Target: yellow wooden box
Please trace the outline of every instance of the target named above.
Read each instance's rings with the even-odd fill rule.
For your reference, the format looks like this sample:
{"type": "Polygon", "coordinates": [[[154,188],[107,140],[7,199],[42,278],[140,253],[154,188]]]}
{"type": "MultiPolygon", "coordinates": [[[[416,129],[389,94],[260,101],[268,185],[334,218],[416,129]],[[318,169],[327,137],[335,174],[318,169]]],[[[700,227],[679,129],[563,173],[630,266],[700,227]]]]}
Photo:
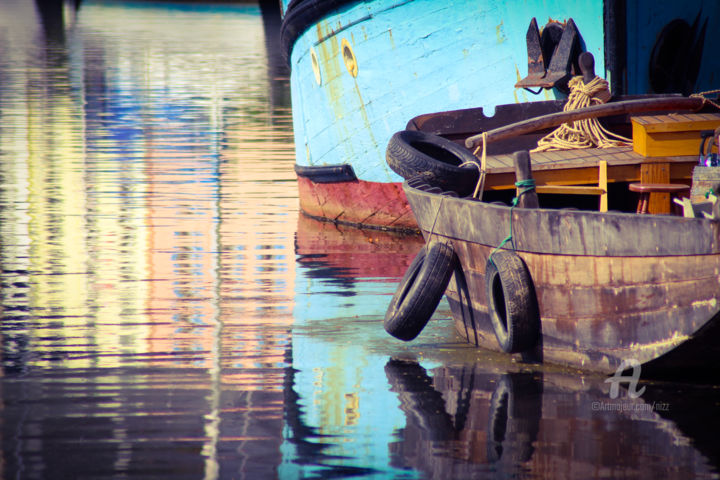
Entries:
{"type": "MultiPolygon", "coordinates": [[[[705,130],[713,130],[720,126],[720,114],[670,114],[668,115],[644,116],[632,117],[633,150],[640,155],[651,157],[698,155],[701,142],[700,131],[705,130]]],[[[717,152],[716,148],[712,150],[717,152]]]]}

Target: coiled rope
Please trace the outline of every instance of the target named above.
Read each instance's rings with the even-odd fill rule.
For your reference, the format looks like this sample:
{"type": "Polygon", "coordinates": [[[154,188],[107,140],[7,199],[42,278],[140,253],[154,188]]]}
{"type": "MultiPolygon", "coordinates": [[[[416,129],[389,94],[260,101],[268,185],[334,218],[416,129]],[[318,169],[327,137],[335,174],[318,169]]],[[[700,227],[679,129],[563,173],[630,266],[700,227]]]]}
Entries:
{"type": "MultiPolygon", "coordinates": [[[[632,140],[610,132],[603,127],[595,117],[563,124],[551,133],[539,140],[538,145],[532,152],[599,147],[604,148],[632,145],[632,140]]],[[[562,111],[569,111],[605,103],[611,98],[607,81],[597,76],[586,85],[582,76],[576,76],[571,79],[568,85],[570,89],[568,100],[562,111]]]]}

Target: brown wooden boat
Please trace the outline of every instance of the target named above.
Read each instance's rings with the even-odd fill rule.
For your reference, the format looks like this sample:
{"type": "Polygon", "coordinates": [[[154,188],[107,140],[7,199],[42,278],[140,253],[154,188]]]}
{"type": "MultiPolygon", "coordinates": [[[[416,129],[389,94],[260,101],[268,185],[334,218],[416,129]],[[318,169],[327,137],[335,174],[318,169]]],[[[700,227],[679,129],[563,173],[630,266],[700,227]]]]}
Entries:
{"type": "MultiPolygon", "coordinates": [[[[403,188],[427,243],[399,286],[385,319],[386,330],[405,341],[420,333],[439,288],[448,298],[458,332],[474,345],[519,355],[528,360],[556,363],[601,372],[614,372],[625,360],[643,363],[643,374],[655,371],[661,374],[713,367],[720,326],[720,220],[714,218],[635,213],[639,195],[628,187],[632,184],[648,185],[655,175],[664,175],[662,184],[690,184],[698,155],[668,153],[651,158],[628,147],[533,153],[531,168],[526,153],[509,154],[514,145],[533,143],[537,128],[560,124],[562,113],[549,120],[531,120],[499,129],[529,135],[496,150],[487,156],[485,190],[481,201],[473,197],[465,185],[454,189],[447,177],[440,182],[433,173],[420,174],[406,181],[403,188]],[[515,186],[516,179],[537,181],[535,190],[515,186]],[[510,204],[513,196],[521,198],[517,207],[510,204]]],[[[409,125],[454,139],[472,131],[473,110],[428,115],[411,121],[409,125]]],[[[629,131],[631,110],[612,110],[619,130],[629,131]]],[[[664,189],[655,203],[670,212],[670,196],[664,189]]],[[[686,98],[680,110],[697,112],[700,105],[686,98]]],[[[585,115],[595,116],[609,105],[589,108],[585,115]]],[[[490,131],[484,138],[489,142],[498,131],[490,131]]]]}

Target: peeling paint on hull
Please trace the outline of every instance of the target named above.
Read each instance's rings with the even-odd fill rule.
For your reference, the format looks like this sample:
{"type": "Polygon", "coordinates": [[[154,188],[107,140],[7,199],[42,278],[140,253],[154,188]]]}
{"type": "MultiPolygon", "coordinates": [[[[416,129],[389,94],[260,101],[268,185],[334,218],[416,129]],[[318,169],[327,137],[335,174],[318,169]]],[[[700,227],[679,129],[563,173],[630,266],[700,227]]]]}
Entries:
{"type": "Polygon", "coordinates": [[[408,203],[400,183],[367,182],[360,180],[345,182],[317,183],[303,177],[298,177],[298,187],[301,211],[311,217],[348,225],[406,232],[418,232],[417,223],[408,203]]]}

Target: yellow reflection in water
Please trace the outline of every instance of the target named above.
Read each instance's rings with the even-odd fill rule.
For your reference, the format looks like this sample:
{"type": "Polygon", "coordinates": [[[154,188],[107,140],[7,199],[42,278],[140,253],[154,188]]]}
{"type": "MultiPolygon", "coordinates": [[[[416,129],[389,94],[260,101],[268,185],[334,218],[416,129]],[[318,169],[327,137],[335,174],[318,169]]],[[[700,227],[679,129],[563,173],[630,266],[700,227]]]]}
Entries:
{"type": "Polygon", "coordinates": [[[35,29],[11,46],[28,49],[2,85],[0,116],[0,199],[3,209],[0,243],[2,257],[4,321],[16,323],[15,334],[27,336],[30,350],[16,360],[29,366],[108,367],[140,363],[213,369],[229,367],[223,382],[281,388],[281,381],[231,369],[285,366],[294,291],[294,231],[297,224],[297,198],[292,167],[294,156],[289,105],[272,105],[272,86],[267,76],[262,25],[258,15],[217,15],[179,10],[167,29],[164,10],[89,3],[81,9],[61,55],[33,57],[35,29]]]}

